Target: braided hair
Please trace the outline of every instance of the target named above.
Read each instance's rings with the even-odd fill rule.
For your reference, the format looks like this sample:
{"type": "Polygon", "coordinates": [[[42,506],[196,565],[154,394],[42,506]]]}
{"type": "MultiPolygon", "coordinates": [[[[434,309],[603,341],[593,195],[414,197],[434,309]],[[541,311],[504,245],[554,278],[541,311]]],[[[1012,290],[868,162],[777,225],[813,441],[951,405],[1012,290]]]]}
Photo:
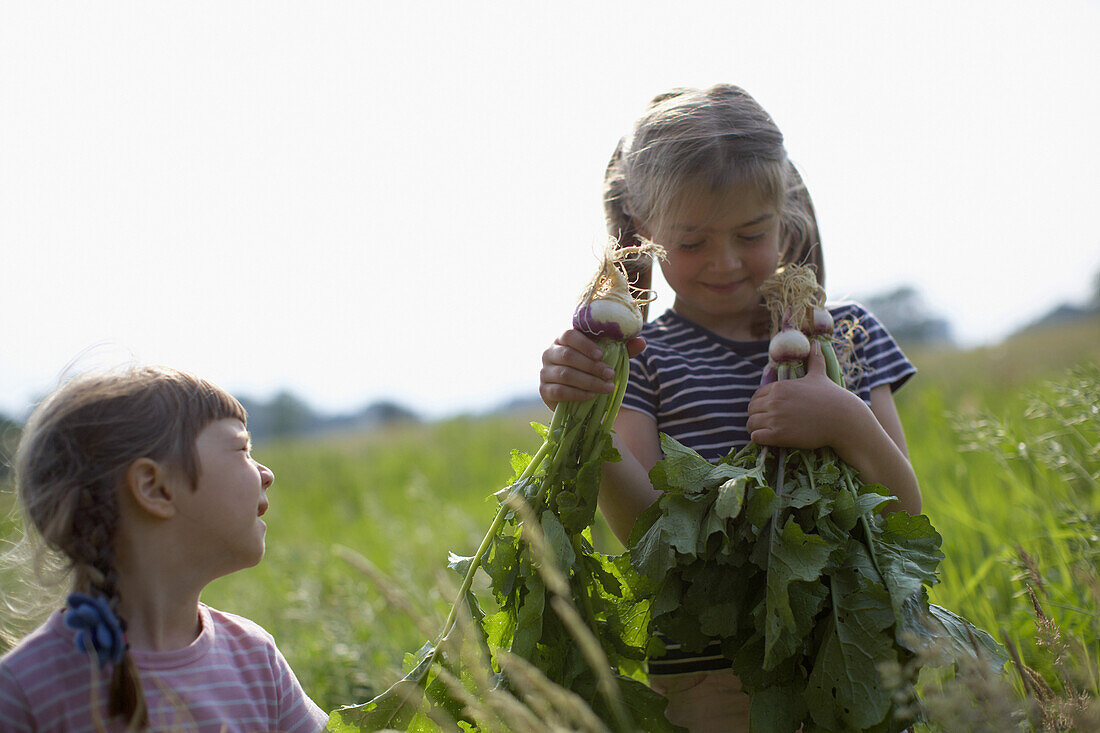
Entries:
{"type": "MultiPolygon", "coordinates": [[[[194,487],[198,474],[195,437],[210,422],[225,418],[247,419],[238,400],[211,383],[181,371],[158,367],[139,367],[116,371],[86,374],[69,380],[36,408],[27,422],[16,455],[16,487],[25,524],[40,535],[44,547],[58,554],[71,574],[73,592],[104,599],[117,616],[120,598],[115,552],[119,518],[119,492],[131,463],[143,457],[180,466],[194,487]]],[[[149,723],[138,672],[127,648],[111,673],[108,713],[144,728],[149,723]]]]}
{"type": "MultiPolygon", "coordinates": [[[[813,203],[798,171],[788,159],[781,132],[764,109],[740,87],[722,84],[704,90],[679,88],[655,96],[628,135],[620,140],[606,168],[604,182],[604,210],[608,233],[623,246],[634,245],[641,237],[637,223],[644,223],[650,231],[658,231],[676,204],[676,196],[689,184],[701,184],[713,191],[743,183],[753,184],[779,208],[781,223],[780,265],[793,263],[814,265],[819,283],[824,285],[824,264],[813,203]]],[[[647,257],[626,263],[632,285],[643,290],[652,287],[652,259],[647,257]]],[[[763,306],[754,330],[766,332],[768,320],[763,306]]]]}

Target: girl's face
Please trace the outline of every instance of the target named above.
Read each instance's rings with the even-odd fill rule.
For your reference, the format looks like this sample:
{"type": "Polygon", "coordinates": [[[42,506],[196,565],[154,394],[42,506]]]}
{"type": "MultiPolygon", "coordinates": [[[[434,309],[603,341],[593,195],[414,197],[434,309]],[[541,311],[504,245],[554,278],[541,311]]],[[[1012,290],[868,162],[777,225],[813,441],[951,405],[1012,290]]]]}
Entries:
{"type": "Polygon", "coordinates": [[[780,255],[780,216],[775,203],[765,199],[754,186],[743,184],[716,192],[687,189],[656,238],[650,236],[643,227],[638,227],[642,234],[665,246],[667,258],[662,264],[662,273],[675,294],[674,310],[686,318],[725,337],[736,340],[751,340],[753,322],[760,302],[759,287],[777,268],[780,255]]]}
{"type": "Polygon", "coordinates": [[[194,491],[183,490],[181,511],[191,525],[188,536],[197,559],[210,569],[215,577],[257,564],[264,554],[266,526],[261,518],[268,506],[266,492],[274,480],[273,472],[252,458],[250,436],[242,422],[232,417],[211,422],[197,436],[195,445],[198,457],[199,475],[194,491]]]}

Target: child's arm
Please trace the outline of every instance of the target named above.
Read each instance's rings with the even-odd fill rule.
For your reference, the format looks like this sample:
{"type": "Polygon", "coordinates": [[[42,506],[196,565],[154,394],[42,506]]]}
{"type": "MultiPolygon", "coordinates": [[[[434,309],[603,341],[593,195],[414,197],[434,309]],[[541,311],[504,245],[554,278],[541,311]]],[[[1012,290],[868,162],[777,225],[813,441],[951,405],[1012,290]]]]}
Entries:
{"type": "Polygon", "coordinates": [[[656,422],[651,416],[630,408],[622,408],[614,424],[613,443],[623,459],[619,462],[607,463],[603,465],[601,488],[598,499],[599,508],[616,536],[624,545],[628,545],[629,536],[639,515],[660,497],[660,492],[654,489],[649,478],[649,472],[663,456],[660,446],[656,422]]]}
{"type": "Polygon", "coordinates": [[[865,482],[883,484],[899,499],[899,508],[913,514],[921,512],[921,497],[918,482],[907,455],[904,433],[889,387],[882,386],[872,389],[870,407],[855,394],[833,383],[827,376],[819,345],[813,344],[806,377],[773,383],[760,388],[750,402],[747,428],[753,441],[762,445],[810,449],[831,446],[842,459],[858,471],[865,482]]]}
{"type": "MultiPolygon", "coordinates": [[[[660,496],[649,481],[648,472],[662,456],[656,422],[651,416],[624,407],[619,413],[614,425],[613,444],[623,459],[619,462],[607,463],[603,466],[599,506],[613,532],[625,545],[637,517],[660,496]]],[[[595,342],[575,329],[564,333],[543,355],[543,367],[540,373],[540,394],[549,408],[554,409],[559,401],[579,401],[612,392],[614,371],[600,360],[602,355],[595,342]]],[[[643,339],[637,338],[628,343],[628,353],[632,356],[641,352],[645,344],[643,339]]]]}

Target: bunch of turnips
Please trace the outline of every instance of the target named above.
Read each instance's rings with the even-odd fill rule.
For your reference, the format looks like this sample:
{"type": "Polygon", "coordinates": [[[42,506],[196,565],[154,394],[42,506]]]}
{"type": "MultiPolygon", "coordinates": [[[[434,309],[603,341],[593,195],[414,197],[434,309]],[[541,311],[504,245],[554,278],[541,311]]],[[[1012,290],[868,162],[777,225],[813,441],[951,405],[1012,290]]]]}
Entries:
{"type": "MultiPolygon", "coordinates": [[[[936,653],[944,663],[973,654],[999,670],[1006,658],[997,643],[987,634],[947,610],[929,604],[926,589],[936,581],[941,539],[926,516],[889,510],[894,500],[881,485],[868,485],[830,449],[775,449],[751,444],[713,464],[668,436],[662,436],[663,457],[649,474],[654,486],[664,494],[639,519],[630,540],[632,566],[653,583],[650,629],[678,642],[685,651],[698,652],[717,639],[749,697],[753,733],[807,730],[844,731],[902,731],[912,723],[920,708],[899,709],[897,692],[881,682],[880,671],[884,665],[902,666],[918,654],[936,653]]],[[[792,379],[804,375],[811,339],[820,344],[834,382],[844,384],[834,349],[832,319],[822,307],[823,293],[808,268],[789,265],[761,288],[776,325],[764,381],[792,379]]],[[[902,700],[913,697],[912,689],[900,691],[902,700]]]]}

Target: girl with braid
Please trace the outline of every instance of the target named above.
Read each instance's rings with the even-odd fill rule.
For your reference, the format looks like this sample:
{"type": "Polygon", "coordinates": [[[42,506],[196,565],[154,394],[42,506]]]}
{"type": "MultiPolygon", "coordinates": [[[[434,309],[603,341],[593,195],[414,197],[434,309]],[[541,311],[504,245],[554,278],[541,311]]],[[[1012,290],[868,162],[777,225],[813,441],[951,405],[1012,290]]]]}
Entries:
{"type": "Polygon", "coordinates": [[[38,534],[45,548],[60,555],[71,572],[72,588],[66,604],[0,659],[0,731],[107,731],[140,730],[314,732],[323,729],[328,716],[306,695],[270,634],[250,620],[208,607],[199,601],[203,587],[216,578],[257,564],[263,556],[271,471],[252,457],[245,411],[236,399],[208,381],[171,369],[146,367],[73,378],[42,402],[27,422],[16,456],[16,484],[26,532],[38,534]]]}

